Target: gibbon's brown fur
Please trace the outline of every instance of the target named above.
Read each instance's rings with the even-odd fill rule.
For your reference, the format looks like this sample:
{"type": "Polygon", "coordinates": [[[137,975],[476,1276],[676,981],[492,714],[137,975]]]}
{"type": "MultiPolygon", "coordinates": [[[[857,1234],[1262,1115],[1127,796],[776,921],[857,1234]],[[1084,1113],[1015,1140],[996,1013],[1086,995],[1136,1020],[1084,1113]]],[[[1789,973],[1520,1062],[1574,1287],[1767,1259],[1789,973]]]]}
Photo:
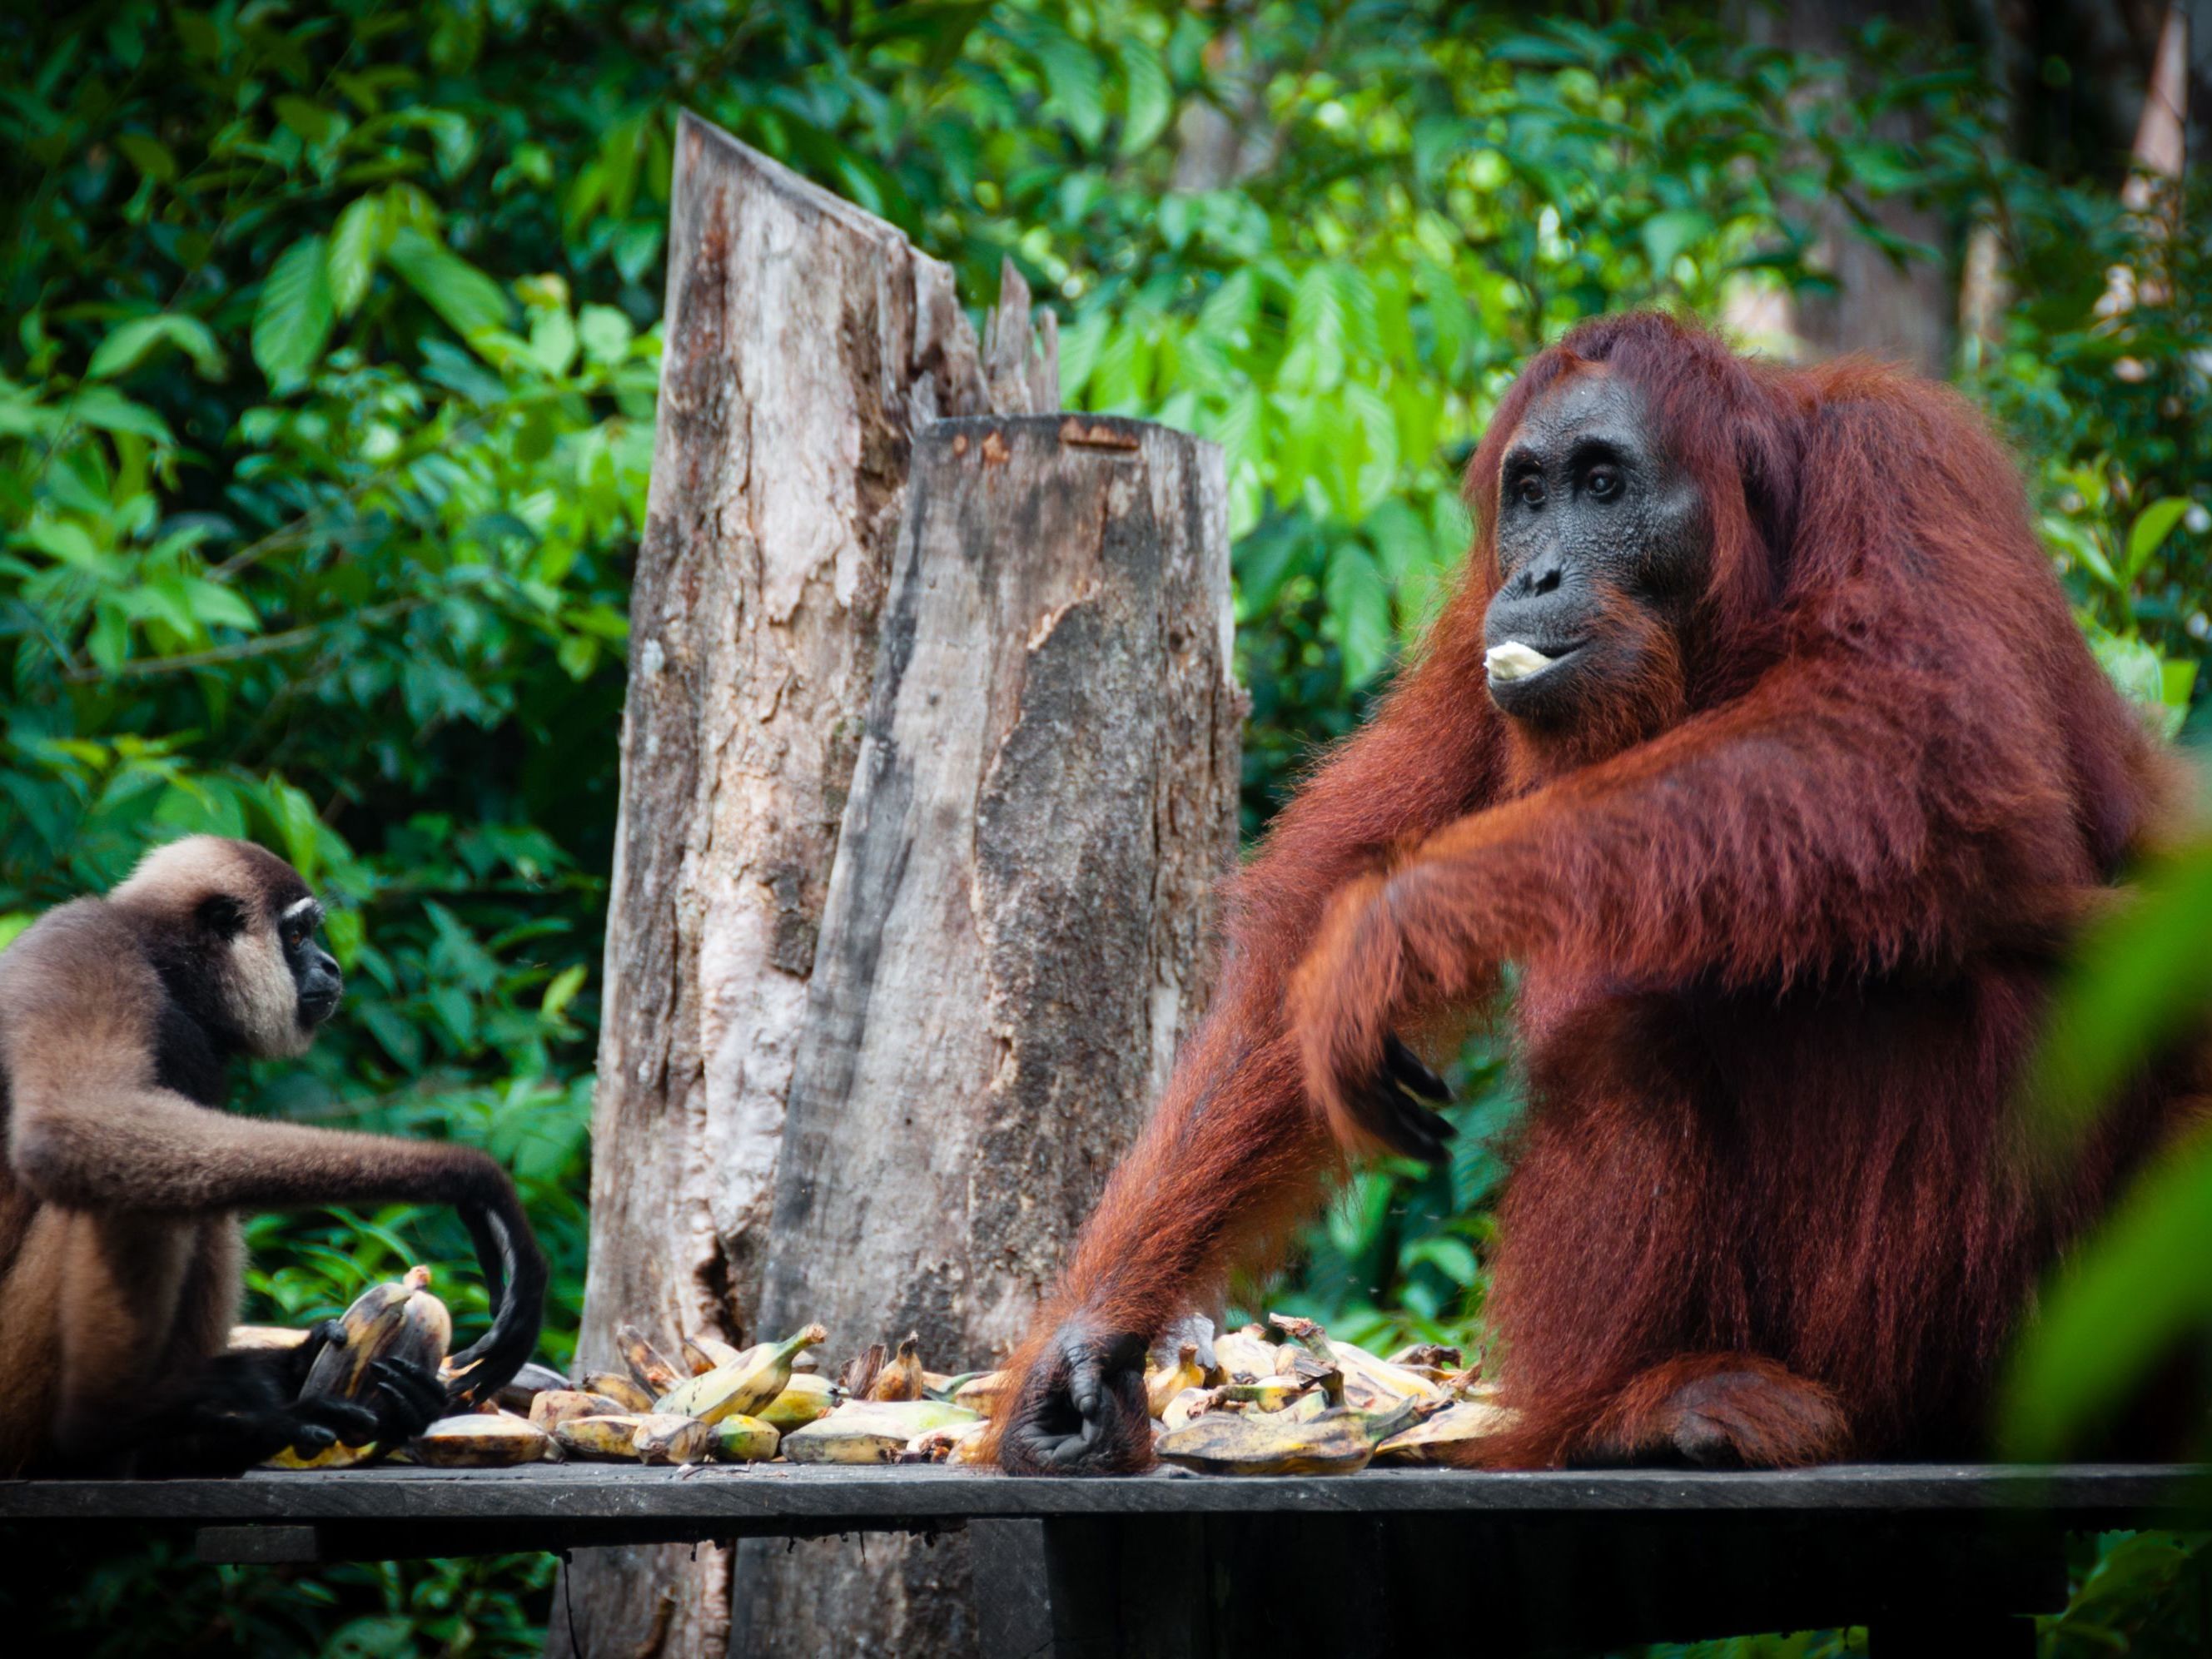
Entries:
{"type": "Polygon", "coordinates": [[[326,1445],[333,1433],[418,1428],[445,1401],[436,1378],[387,1375],[386,1392],[367,1407],[295,1399],[316,1342],[269,1357],[223,1354],[242,1285],[238,1212],[280,1206],[408,1200],[459,1206],[491,1281],[494,1329],[458,1360],[480,1360],[455,1389],[469,1397],[502,1385],[530,1353],[540,1319],[544,1266],[505,1174],[476,1150],[243,1118],[220,1110],[233,1056],[301,1054],[339,994],[335,965],[313,943],[320,908],[290,866],[253,844],[200,836],[154,850],[107,898],[76,900],[47,913],[0,957],[0,1474],[39,1468],[242,1468],[288,1444],[326,1445]]]}
{"type": "Polygon", "coordinates": [[[2202,1103],[2200,1078],[2154,1074],[2064,1170],[2043,1169],[2007,1127],[2006,1109],[2063,941],[2176,810],[2177,775],[2092,659],[2032,530],[2014,466],[1958,395],[1860,361],[1792,369],[1741,360],[1705,333],[1656,314],[1595,320],[1536,357],[1505,397],[1466,475],[1477,532],[1463,584],[1371,722],[1318,767],[1231,886],[1222,989],[1140,1141],[1115,1174],[1036,1334],[1011,1364],[1021,1378],[999,1451],[1012,1470],[1137,1468],[1152,1456],[1135,1370],[1145,1344],[1313,1211],[1340,1156],[1390,1135],[1372,1106],[1393,1036],[1433,1035],[1492,994],[1503,962],[1523,970],[1513,1016],[1532,1097],[1502,1205],[1489,1310],[1518,1427],[1468,1459],[1501,1468],[1661,1460],[1761,1465],[1966,1453],[1980,1443],[1995,1367],[2041,1274],[2149,1149],[2202,1103]],[[1485,678],[1486,617],[1499,591],[1500,464],[1555,387],[1591,375],[1622,383],[1703,501],[1704,588],[1680,627],[1663,631],[1624,592],[1604,599],[1603,627],[1632,641],[1637,672],[1564,726],[1502,715],[1485,678]]]}

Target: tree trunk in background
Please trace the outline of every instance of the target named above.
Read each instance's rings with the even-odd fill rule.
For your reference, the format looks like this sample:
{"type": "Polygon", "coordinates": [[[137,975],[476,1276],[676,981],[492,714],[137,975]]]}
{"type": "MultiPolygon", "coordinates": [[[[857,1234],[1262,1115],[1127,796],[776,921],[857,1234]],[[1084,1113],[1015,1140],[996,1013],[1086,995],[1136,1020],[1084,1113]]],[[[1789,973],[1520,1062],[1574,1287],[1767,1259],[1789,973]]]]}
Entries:
{"type": "MultiPolygon", "coordinates": [[[[917,1329],[926,1364],[947,1370],[996,1365],[1018,1339],[1203,1005],[1212,968],[1206,937],[1212,887],[1234,854],[1242,700],[1231,678],[1231,621],[1224,488],[1218,451],[1186,434],[1139,423],[1072,416],[945,422],[919,438],[866,726],[822,927],[809,1012],[797,1054],[762,1317],[774,1334],[821,1320],[838,1354],[917,1329]]],[[[933,1656],[977,1652],[963,1535],[935,1539],[741,1542],[731,1653],[800,1656],[854,1650],[933,1656]]]]}
{"type": "MultiPolygon", "coordinates": [[[[612,1327],[629,1319],[668,1340],[678,1328],[740,1339],[753,1334],[788,1087],[842,813],[873,670],[877,617],[902,513],[910,433],[939,413],[974,413],[989,407],[972,332],[956,305],[950,270],[916,253],[897,233],[687,115],[677,139],[663,379],[648,513],[634,580],[621,804],[608,929],[595,1118],[591,1245],[580,1358],[593,1367],[613,1361],[612,1327]]],[[[585,1551],[556,1614],[551,1648],[567,1651],[568,1602],[591,1655],[720,1650],[727,1621],[727,1553],[689,1548],[585,1551]]]]}
{"type": "MultiPolygon", "coordinates": [[[[1228,567],[1218,454],[1175,434],[1015,420],[931,441],[933,500],[963,503],[957,522],[925,512],[904,534],[912,446],[938,416],[1020,416],[1058,402],[1053,334],[1032,343],[1028,293],[1011,268],[981,355],[950,277],[890,228],[688,116],[678,133],[663,380],[647,521],[637,562],[595,1114],[592,1234],[580,1361],[611,1365],[617,1322],[745,1340],[817,1315],[833,1320],[831,1364],[883,1334],[918,1325],[944,1360],[1003,1351],[1146,1107],[1175,1042],[1201,1004],[1209,882],[1233,853],[1238,705],[1229,668],[1228,567]],[[902,867],[882,865],[901,786],[936,809],[902,867]],[[858,820],[848,810],[866,727],[869,756],[858,820]],[[788,1114],[797,1175],[780,1173],[788,1114]],[[968,756],[964,798],[947,757],[968,756]],[[862,848],[848,868],[840,824],[862,848]]],[[[715,1655],[732,1646],[730,1551],[647,1547],[580,1552],[555,1601],[549,1651],[605,1656],[715,1655]]],[[[861,1626],[899,1629],[903,1651],[957,1651],[971,1627],[960,1582],[931,1602],[904,1550],[878,1541],[865,1568],[837,1568],[842,1618],[782,1565],[757,1568],[746,1606],[791,1608],[785,1653],[848,1646],[861,1626]]]]}
{"type": "MultiPolygon", "coordinates": [[[[1788,326],[1819,356],[1860,351],[1898,362],[1930,375],[1943,376],[1950,366],[1956,307],[1948,226],[1942,213],[1893,196],[1873,204],[1874,216],[1889,233],[1936,250],[1939,257],[1900,264],[1854,228],[1852,218],[1840,205],[1828,204],[1815,218],[1820,233],[1810,261],[1834,279],[1832,293],[1799,292],[1791,307],[1788,326]]],[[[1747,39],[1820,58],[1848,58],[1847,46],[1856,32],[1878,17],[1889,16],[1923,34],[1941,28],[1937,15],[1884,0],[1796,0],[1783,7],[1743,4],[1739,11],[1747,39]]],[[[1893,110],[1877,119],[1876,135],[1900,143],[1917,137],[1908,117],[1893,110]]]]}

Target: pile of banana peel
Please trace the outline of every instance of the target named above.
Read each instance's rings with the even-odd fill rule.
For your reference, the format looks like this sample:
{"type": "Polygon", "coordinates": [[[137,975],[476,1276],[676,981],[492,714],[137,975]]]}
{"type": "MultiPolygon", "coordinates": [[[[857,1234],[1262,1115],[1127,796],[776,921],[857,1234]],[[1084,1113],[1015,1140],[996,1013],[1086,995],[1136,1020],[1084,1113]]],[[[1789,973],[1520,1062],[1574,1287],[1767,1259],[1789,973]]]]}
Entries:
{"type": "MultiPolygon", "coordinates": [[[[268,1468],[327,1470],[391,1461],[441,1468],[499,1468],[568,1459],[678,1465],[755,1462],[981,1465],[985,1432],[1012,1380],[1004,1371],[943,1374],[925,1368],[916,1335],[864,1349],[833,1378],[823,1373],[815,1352],[828,1339],[820,1324],[742,1350],[708,1335],[682,1336],[665,1351],[632,1324],[617,1328],[623,1369],[568,1376],[532,1364],[478,1409],[443,1418],[401,1446],[337,1444],[312,1455],[282,1452],[268,1468]]],[[[1506,1416],[1455,1349],[1416,1346],[1384,1358],[1329,1337],[1314,1321],[1281,1314],[1216,1339],[1211,1322],[1197,1316],[1180,1322],[1147,1367],[1144,1383],[1159,1457],[1206,1474],[1344,1474],[1376,1463],[1443,1462],[1451,1446],[1496,1431],[1506,1416]]],[[[421,1267],[362,1294],[342,1317],[346,1340],[319,1354],[302,1390],[365,1399],[379,1358],[398,1358],[446,1370],[451,1319],[421,1267]]],[[[305,1334],[241,1326],[231,1334],[234,1349],[301,1340],[305,1334]]]]}

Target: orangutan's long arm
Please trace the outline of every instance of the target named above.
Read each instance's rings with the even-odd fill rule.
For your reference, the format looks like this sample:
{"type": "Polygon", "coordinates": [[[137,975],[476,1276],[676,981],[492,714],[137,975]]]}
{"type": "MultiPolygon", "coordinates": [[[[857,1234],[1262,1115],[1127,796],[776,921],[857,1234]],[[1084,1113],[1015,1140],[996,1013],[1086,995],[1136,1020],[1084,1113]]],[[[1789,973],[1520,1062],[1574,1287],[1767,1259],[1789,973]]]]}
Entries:
{"type": "Polygon", "coordinates": [[[2029,918],[2039,902],[2017,868],[2022,823],[2068,823],[2056,775],[2040,800],[2033,767],[2022,766],[2003,836],[1956,821],[1942,770],[1898,704],[1843,690],[1843,678],[1814,667],[1783,669],[1747,696],[1620,756],[1449,826],[1395,872],[1368,873],[1340,889],[1310,955],[1294,973],[1290,1003],[1304,1079],[1340,1140],[1351,1146],[1394,1139],[1391,1123],[1376,1116],[1372,1081],[1395,1031],[1480,994],[1502,961],[1548,956],[1600,963],[1621,982],[1784,986],[1806,975],[1840,969],[1856,977],[1909,963],[1949,963],[1984,939],[1991,917],[2029,918]]]}
{"type": "Polygon", "coordinates": [[[1431,651],[1370,724],[1320,769],[1279,817],[1261,853],[1231,885],[1223,974],[1211,1013],[1185,1050],[1146,1131],[1111,1178],[1035,1339],[1012,1360],[1025,1399],[1001,1445],[1008,1468],[1127,1467],[1151,1461],[1146,1413],[1115,1413],[1111,1390],[1126,1387],[1150,1337],[1218,1291],[1225,1275],[1312,1208],[1338,1160],[1306,1098],[1283,1003],[1287,975],[1310,944],[1332,894],[1389,856],[1497,796],[1503,758],[1498,718],[1481,692],[1480,605],[1467,599],[1439,624],[1431,651]]]}

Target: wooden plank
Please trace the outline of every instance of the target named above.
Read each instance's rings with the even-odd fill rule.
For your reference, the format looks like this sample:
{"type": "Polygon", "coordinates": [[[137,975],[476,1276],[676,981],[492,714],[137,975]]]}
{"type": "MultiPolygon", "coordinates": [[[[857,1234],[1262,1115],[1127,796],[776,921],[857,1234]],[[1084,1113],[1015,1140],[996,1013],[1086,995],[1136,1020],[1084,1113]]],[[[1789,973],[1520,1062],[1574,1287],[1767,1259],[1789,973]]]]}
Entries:
{"type": "Polygon", "coordinates": [[[2205,1468],[2172,1465],[1974,1466],[1838,1466],[1792,1472],[1585,1471],[1483,1474],[1416,1470],[1370,1471],[1352,1477],[1224,1478],[1163,1474],[1083,1480],[1024,1478],[933,1467],[835,1468],[774,1465],[659,1469],[615,1465],[556,1464],[508,1470],[440,1471],[392,1468],[328,1473],[258,1473],[234,1480],[0,1481],[0,1522],[117,1519],[220,1523],[454,1519],[612,1520],[664,1518],[842,1521],[854,1530],[901,1529],[946,1519],[1070,1515],[1265,1514],[1299,1511],[1601,1517],[1633,1514],[2023,1515],[2056,1528],[2204,1522],[2212,1513],[2205,1468]]]}

